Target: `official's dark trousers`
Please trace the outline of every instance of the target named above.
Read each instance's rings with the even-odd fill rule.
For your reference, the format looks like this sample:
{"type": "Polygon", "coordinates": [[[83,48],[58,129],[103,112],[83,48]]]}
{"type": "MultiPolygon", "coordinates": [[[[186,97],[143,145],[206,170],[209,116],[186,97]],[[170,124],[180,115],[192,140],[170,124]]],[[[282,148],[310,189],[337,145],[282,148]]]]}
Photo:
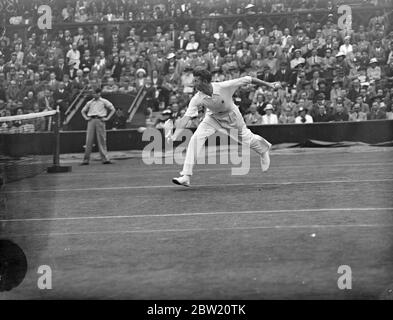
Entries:
{"type": "Polygon", "coordinates": [[[94,118],[90,120],[89,119],[87,127],[86,146],[84,160],[89,161],[95,135],[97,139],[98,146],[102,161],[109,161],[107,152],[106,137],[106,132],[105,123],[102,119],[98,118],[94,118]]]}

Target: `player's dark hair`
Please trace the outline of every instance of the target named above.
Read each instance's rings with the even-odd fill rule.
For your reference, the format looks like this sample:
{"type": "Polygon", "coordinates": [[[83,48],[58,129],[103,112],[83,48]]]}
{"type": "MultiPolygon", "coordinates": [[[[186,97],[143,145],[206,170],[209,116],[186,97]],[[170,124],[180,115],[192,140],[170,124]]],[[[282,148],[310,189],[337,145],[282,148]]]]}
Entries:
{"type": "Polygon", "coordinates": [[[200,68],[195,68],[194,72],[193,70],[193,75],[194,77],[198,77],[203,81],[208,81],[206,82],[210,83],[212,79],[212,75],[211,74],[208,70],[200,68]]]}

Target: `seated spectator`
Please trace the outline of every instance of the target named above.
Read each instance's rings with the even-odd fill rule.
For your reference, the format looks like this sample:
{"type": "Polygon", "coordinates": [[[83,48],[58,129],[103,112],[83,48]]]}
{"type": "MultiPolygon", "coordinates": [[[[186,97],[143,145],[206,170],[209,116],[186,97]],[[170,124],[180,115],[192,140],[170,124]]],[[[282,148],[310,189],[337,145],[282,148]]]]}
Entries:
{"type": "Polygon", "coordinates": [[[306,109],[302,107],[300,107],[298,111],[299,111],[299,115],[295,118],[295,123],[298,124],[313,123],[313,119],[312,116],[311,116],[306,113],[306,109]]]}
{"type": "Polygon", "coordinates": [[[257,110],[257,105],[255,104],[251,104],[251,105],[249,108],[249,113],[244,116],[244,118],[246,125],[261,125],[262,123],[262,117],[257,110]]]}
{"type": "Polygon", "coordinates": [[[393,120],[393,111],[391,108],[391,111],[387,112],[386,115],[386,119],[389,120],[393,120]]]}
{"type": "Polygon", "coordinates": [[[367,119],[367,114],[364,112],[362,112],[361,105],[360,103],[355,103],[352,109],[352,111],[349,115],[349,121],[355,122],[362,121],[366,121],[367,119]]]}
{"type": "Polygon", "coordinates": [[[112,93],[117,92],[119,91],[119,87],[115,84],[114,79],[112,77],[108,79],[108,83],[103,87],[102,92],[105,93],[112,93]]]}
{"type": "Polygon", "coordinates": [[[259,79],[268,82],[274,82],[274,74],[273,74],[269,65],[265,65],[264,68],[263,73],[257,76],[259,79]]]}
{"type": "Polygon", "coordinates": [[[66,56],[68,63],[69,68],[72,69],[79,69],[80,62],[80,58],[81,58],[79,50],[77,48],[77,44],[73,42],[72,47],[67,53],[66,56]]]}
{"type": "Polygon", "coordinates": [[[169,119],[170,119],[172,115],[172,111],[169,109],[165,109],[167,110],[162,111],[161,115],[162,116],[157,119],[155,125],[153,126],[157,129],[163,129],[164,127],[165,122],[169,119]]]}
{"type": "MultiPolygon", "coordinates": [[[[32,123],[34,126],[34,130],[35,132],[39,132],[46,131],[46,119],[43,117],[38,117],[40,118],[35,118],[32,123]]],[[[40,112],[40,108],[38,102],[35,102],[33,108],[32,112],[36,113],[40,112]]]]}
{"type": "Polygon", "coordinates": [[[181,84],[184,89],[183,90],[184,93],[189,94],[193,93],[194,89],[194,85],[193,68],[190,66],[186,66],[184,72],[181,77],[181,84]]]}
{"type": "Polygon", "coordinates": [[[29,112],[29,111],[33,110],[34,104],[36,103],[36,99],[34,96],[34,92],[32,91],[28,91],[26,96],[23,100],[23,109],[25,112],[29,112]]]}
{"type": "Polygon", "coordinates": [[[146,73],[145,69],[140,68],[135,72],[136,80],[136,89],[139,90],[140,88],[141,87],[145,85],[147,77],[147,71],[146,73]]]}
{"type": "Polygon", "coordinates": [[[376,58],[372,58],[370,61],[369,67],[367,69],[367,76],[370,81],[372,80],[376,81],[381,80],[381,69],[378,65],[378,61],[376,58]]]}
{"type": "Polygon", "coordinates": [[[328,122],[333,121],[333,119],[329,113],[328,113],[324,104],[320,104],[319,106],[318,104],[318,110],[313,117],[314,122],[328,122]]]}
{"type": "Polygon", "coordinates": [[[60,108],[61,114],[64,114],[68,107],[70,102],[70,97],[69,92],[66,91],[65,88],[63,81],[59,82],[58,89],[56,89],[53,93],[53,97],[55,104],[55,106],[59,106],[60,108]]]}
{"type": "Polygon", "coordinates": [[[295,56],[290,62],[290,68],[293,69],[294,69],[300,65],[305,64],[306,61],[305,60],[301,55],[301,51],[300,49],[296,49],[295,52],[295,56]]]}
{"type": "Polygon", "coordinates": [[[274,112],[274,108],[272,104],[267,104],[264,110],[265,110],[265,114],[262,117],[262,123],[263,125],[278,124],[278,120],[277,115],[272,112],[274,112]]]}
{"type": "Polygon", "coordinates": [[[387,118],[386,106],[384,102],[382,102],[379,104],[379,108],[377,112],[377,120],[386,120],[387,118]]]}
{"type": "Polygon", "coordinates": [[[278,120],[279,124],[291,124],[295,123],[295,117],[291,107],[287,106],[285,107],[284,107],[283,111],[280,115],[278,120]]]}
{"type": "Polygon", "coordinates": [[[343,121],[347,121],[349,120],[349,116],[345,109],[345,108],[342,101],[337,101],[335,108],[335,113],[333,114],[332,121],[338,122],[343,121]]]}
{"type": "Polygon", "coordinates": [[[378,114],[379,106],[378,102],[374,101],[371,106],[370,110],[367,114],[367,120],[377,120],[378,118],[378,114]]]}
{"type": "Polygon", "coordinates": [[[112,119],[111,118],[112,126],[115,129],[124,129],[126,126],[126,122],[127,118],[126,115],[120,107],[118,107],[117,106],[116,111],[112,119]]]}
{"type": "Polygon", "coordinates": [[[80,7],[78,11],[75,14],[75,22],[80,23],[84,23],[88,21],[88,16],[86,12],[86,8],[84,7],[80,7]]]}
{"type": "Polygon", "coordinates": [[[199,46],[199,43],[195,40],[195,36],[193,35],[191,35],[189,41],[186,46],[185,49],[185,50],[189,52],[198,50],[199,46]]]}

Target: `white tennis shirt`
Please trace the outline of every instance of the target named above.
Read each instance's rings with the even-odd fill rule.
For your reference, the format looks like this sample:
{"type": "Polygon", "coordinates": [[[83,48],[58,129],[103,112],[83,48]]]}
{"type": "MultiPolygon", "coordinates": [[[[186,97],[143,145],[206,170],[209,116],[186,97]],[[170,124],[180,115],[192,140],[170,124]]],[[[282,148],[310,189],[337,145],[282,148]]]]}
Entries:
{"type": "Polygon", "coordinates": [[[217,114],[224,114],[239,107],[234,104],[232,97],[236,90],[241,86],[251,84],[252,80],[251,76],[246,76],[241,78],[220,82],[212,82],[213,89],[213,93],[211,97],[199,91],[198,91],[190,101],[187,109],[185,115],[192,118],[198,116],[198,107],[203,106],[207,109],[206,115],[217,114]]]}

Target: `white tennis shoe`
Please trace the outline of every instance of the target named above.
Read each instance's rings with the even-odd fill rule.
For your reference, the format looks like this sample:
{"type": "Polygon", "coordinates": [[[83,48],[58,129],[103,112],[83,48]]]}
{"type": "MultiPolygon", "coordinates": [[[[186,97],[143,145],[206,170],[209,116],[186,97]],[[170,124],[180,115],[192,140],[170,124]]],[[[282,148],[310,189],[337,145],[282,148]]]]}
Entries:
{"type": "Polygon", "coordinates": [[[181,185],[187,187],[191,186],[190,185],[190,177],[185,175],[183,176],[182,176],[178,178],[173,178],[172,181],[174,184],[181,185]]]}
{"type": "Polygon", "coordinates": [[[270,165],[270,156],[269,152],[271,148],[272,145],[269,142],[268,150],[261,155],[261,164],[262,172],[266,172],[269,169],[270,165]]]}

